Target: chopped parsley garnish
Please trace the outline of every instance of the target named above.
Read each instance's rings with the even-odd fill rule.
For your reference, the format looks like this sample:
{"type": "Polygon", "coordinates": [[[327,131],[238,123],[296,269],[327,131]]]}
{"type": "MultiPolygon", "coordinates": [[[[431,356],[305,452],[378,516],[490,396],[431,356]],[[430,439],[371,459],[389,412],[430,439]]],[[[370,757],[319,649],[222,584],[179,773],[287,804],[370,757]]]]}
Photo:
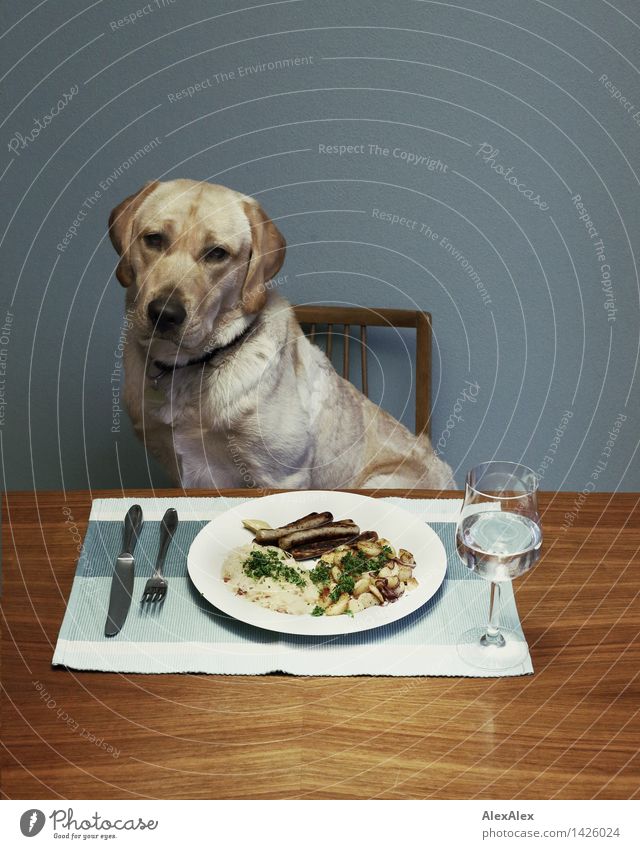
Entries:
{"type": "Polygon", "coordinates": [[[325,610],[322,606],[316,605],[311,613],[312,616],[320,616],[324,615],[325,610]]]}
{"type": "Polygon", "coordinates": [[[299,587],[304,587],[306,583],[305,578],[293,567],[282,561],[275,550],[269,549],[262,551],[253,549],[243,565],[243,570],[247,575],[255,580],[260,580],[264,578],[271,578],[277,581],[285,581],[299,587]]]}
{"type": "Polygon", "coordinates": [[[353,576],[348,574],[343,573],[340,577],[336,585],[329,595],[332,602],[337,602],[343,593],[351,594],[355,585],[355,580],[353,576]]]}
{"type": "Polygon", "coordinates": [[[320,562],[310,571],[309,576],[314,583],[324,585],[329,584],[330,580],[330,572],[329,567],[325,564],[320,562]]]}
{"type": "Polygon", "coordinates": [[[380,554],[374,557],[368,557],[363,551],[349,552],[343,557],[340,564],[340,568],[343,573],[343,578],[346,574],[357,578],[365,572],[377,572],[386,565],[388,561],[392,556],[392,552],[389,546],[383,546],[380,554]]]}

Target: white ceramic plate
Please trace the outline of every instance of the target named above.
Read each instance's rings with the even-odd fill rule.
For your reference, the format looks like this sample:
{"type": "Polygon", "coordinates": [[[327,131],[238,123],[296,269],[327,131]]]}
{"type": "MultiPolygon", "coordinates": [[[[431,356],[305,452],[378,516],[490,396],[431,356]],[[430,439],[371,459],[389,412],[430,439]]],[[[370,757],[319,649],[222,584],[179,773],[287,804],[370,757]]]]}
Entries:
{"type": "MultiPolygon", "coordinates": [[[[385,501],[351,493],[331,491],[302,491],[252,498],[220,515],[203,528],[190,547],[187,564],[190,577],[198,591],[218,609],[245,623],[270,630],[291,634],[325,636],[363,631],[394,622],[408,615],[426,603],[436,592],[444,580],[446,569],[446,553],[438,536],[421,518],[385,501]],[[231,550],[252,541],[253,535],[242,524],[242,519],[255,518],[263,519],[274,527],[281,526],[313,511],[323,512],[329,510],[337,518],[351,517],[363,531],[374,530],[396,548],[405,548],[413,553],[416,561],[414,574],[419,584],[418,588],[403,595],[398,601],[388,605],[367,609],[353,616],[316,617],[309,615],[292,615],[270,610],[234,594],[222,579],[222,565],[231,550]]],[[[315,560],[300,562],[302,568],[313,568],[315,560]]]]}

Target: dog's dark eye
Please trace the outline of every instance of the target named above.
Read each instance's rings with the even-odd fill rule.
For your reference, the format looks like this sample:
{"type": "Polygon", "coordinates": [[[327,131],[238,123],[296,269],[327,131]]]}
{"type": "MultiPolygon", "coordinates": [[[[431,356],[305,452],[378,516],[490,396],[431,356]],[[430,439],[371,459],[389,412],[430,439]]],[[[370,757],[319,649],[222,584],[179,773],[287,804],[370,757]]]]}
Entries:
{"type": "Polygon", "coordinates": [[[214,262],[224,260],[228,256],[228,252],[223,248],[219,246],[213,246],[215,247],[206,248],[203,253],[202,258],[206,261],[210,261],[214,262]]]}
{"type": "Polygon", "coordinates": [[[162,233],[150,233],[144,235],[143,239],[146,246],[150,248],[155,250],[159,250],[163,248],[165,243],[164,237],[162,233]]]}

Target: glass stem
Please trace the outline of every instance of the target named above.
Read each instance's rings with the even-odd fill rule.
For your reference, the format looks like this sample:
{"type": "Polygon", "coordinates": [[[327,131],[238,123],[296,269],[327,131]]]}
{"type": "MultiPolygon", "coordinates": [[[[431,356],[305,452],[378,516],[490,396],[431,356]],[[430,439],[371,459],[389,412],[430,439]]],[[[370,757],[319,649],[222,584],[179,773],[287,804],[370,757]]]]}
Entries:
{"type": "Polygon", "coordinates": [[[500,631],[499,624],[500,602],[501,591],[499,583],[492,582],[491,587],[489,621],[487,626],[486,633],[481,639],[481,643],[485,646],[495,646],[500,647],[505,645],[505,641],[503,636],[500,631]]]}

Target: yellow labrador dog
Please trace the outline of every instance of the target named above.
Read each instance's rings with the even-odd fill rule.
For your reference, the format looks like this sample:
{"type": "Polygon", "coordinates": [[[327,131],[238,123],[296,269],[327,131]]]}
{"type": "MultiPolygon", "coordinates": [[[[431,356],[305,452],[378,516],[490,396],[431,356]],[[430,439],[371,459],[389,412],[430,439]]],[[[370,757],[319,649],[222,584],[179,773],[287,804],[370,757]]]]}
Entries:
{"type": "Polygon", "coordinates": [[[305,337],[289,304],[267,286],[281,268],[285,253],[285,239],[254,199],[222,186],[188,180],[149,183],[114,209],[109,220],[110,238],[120,257],[115,276],[127,290],[128,333],[125,354],[125,402],[135,428],[148,450],[170,471],[176,483],[188,488],[254,487],[311,488],[366,487],[413,487],[446,488],[453,485],[451,468],[435,456],[428,438],[415,436],[336,373],[326,356],[305,337]]]}

